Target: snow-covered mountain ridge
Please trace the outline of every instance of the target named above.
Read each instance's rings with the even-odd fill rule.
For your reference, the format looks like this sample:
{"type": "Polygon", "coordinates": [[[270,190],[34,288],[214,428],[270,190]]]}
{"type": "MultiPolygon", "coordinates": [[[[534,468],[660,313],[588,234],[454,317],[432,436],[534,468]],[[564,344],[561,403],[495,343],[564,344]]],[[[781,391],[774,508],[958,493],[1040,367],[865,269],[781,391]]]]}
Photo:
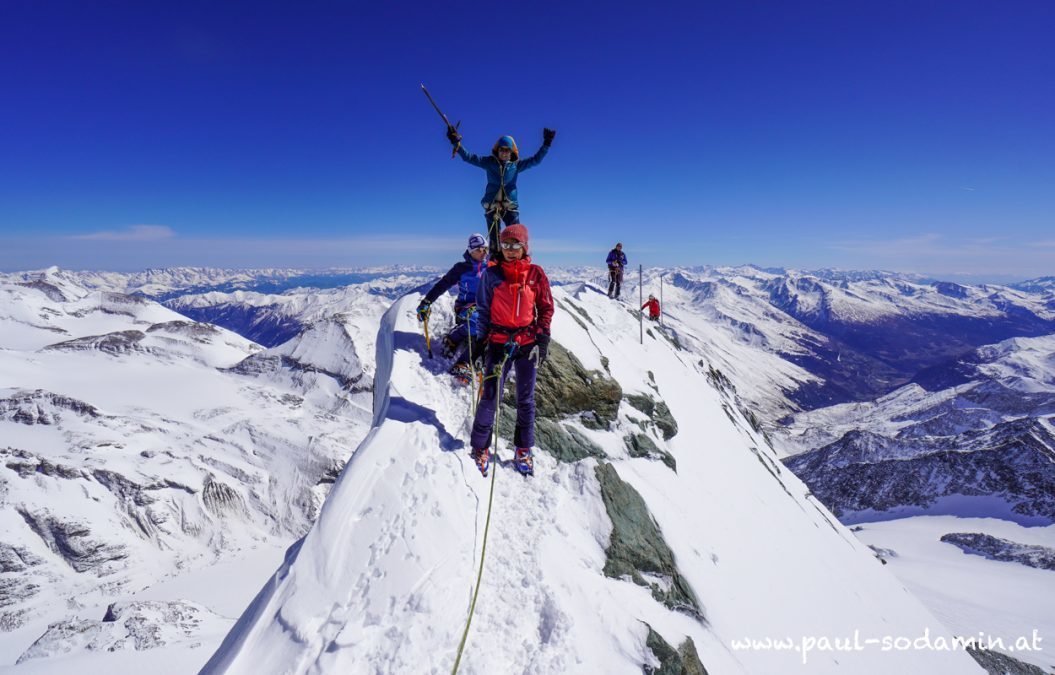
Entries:
{"type": "MultiPolygon", "coordinates": [[[[939,623],[894,581],[874,557],[809,496],[800,482],[781,468],[764,438],[740,411],[733,392],[716,385],[722,377],[672,340],[686,326],[652,327],[640,346],[634,314],[583,284],[555,288],[554,337],[604,391],[621,391],[617,406],[600,414],[560,413],[549,420],[569,437],[540,442],[535,478],[525,480],[505,466],[496,467],[494,512],[480,596],[462,664],[462,672],[641,673],[643,668],[668,668],[697,658],[708,673],[785,672],[799,668],[801,655],[730,649],[732,637],[815,634],[842,635],[848,625],[868,632],[943,633],[939,623]],[[666,571],[638,549],[644,543],[634,525],[654,528],[653,543],[675,567],[666,571]],[[677,427],[669,439],[654,419],[661,401],[677,427]],[[646,456],[634,456],[637,433],[657,449],[646,456]],[[629,400],[632,395],[653,400],[651,419],[629,400]],[[771,573],[779,559],[781,575],[771,573]]],[[[397,301],[386,314],[378,336],[374,426],[341,475],[315,525],[253,602],[203,673],[449,672],[463,628],[486,525],[489,483],[474,470],[465,443],[470,396],[436,375],[416,333],[413,296],[397,301]]],[[[981,672],[965,653],[811,654],[805,672],[888,672],[897,666],[912,672],[981,672]]]]}
{"type": "MultiPolygon", "coordinates": [[[[607,513],[604,500],[623,491],[611,485],[624,484],[640,494],[650,510],[658,508],[646,489],[625,472],[642,461],[683,475],[687,459],[674,449],[693,427],[684,421],[703,414],[698,410],[673,402],[677,397],[693,403],[701,400],[696,391],[713,390],[719,398],[722,417],[753,438],[751,446],[762,449],[755,462],[767,465],[779,476],[783,466],[766,461],[766,436],[773,440],[779,455],[784,453],[782,430],[775,420],[787,416],[792,434],[799,435],[798,415],[821,399],[811,399],[802,392],[831,391],[840,377],[851,382],[870,379],[873,373],[891,373],[886,385],[867,384],[871,390],[889,392],[894,384],[908,377],[929,388],[949,382],[961,387],[961,398],[947,397],[952,408],[974,420],[954,433],[975,431],[984,435],[991,426],[1014,421],[993,410],[1003,405],[1026,408],[1043,403],[1044,387],[1036,388],[1050,370],[1043,341],[1019,338],[979,348],[977,362],[999,370],[1000,387],[979,387],[970,365],[976,358],[968,354],[951,361],[937,353],[931,365],[909,376],[905,364],[890,366],[878,351],[848,349],[846,339],[837,335],[831,325],[852,325],[855,331],[899,331],[903,321],[928,324],[927,340],[942,336],[934,315],[943,313],[953,322],[989,321],[997,332],[1034,330],[1037,319],[1044,321],[1045,292],[1019,291],[1006,295],[993,286],[988,293],[997,300],[983,298],[970,286],[965,294],[947,287],[945,294],[933,290],[931,282],[920,279],[892,279],[884,273],[811,273],[809,283],[818,285],[821,294],[829,293],[828,286],[848,287],[870,303],[897,303],[902,296],[871,290],[858,284],[878,284],[880,291],[891,283],[906,283],[917,295],[918,314],[886,307],[858,313],[864,323],[848,324],[850,312],[835,311],[835,322],[817,329],[777,306],[765,287],[775,276],[790,279],[789,272],[749,268],[704,268],[663,273],[666,328],[650,327],[645,340],[667,345],[699,379],[684,393],[672,395],[658,369],[652,378],[640,368],[655,353],[626,351],[624,343],[636,342],[638,329],[626,306],[602,300],[584,281],[602,276],[601,270],[550,270],[555,283],[561,287],[558,316],[587,332],[589,341],[566,338],[570,351],[555,348],[552,362],[560,364],[559,370],[573,374],[547,402],[540,387],[539,437],[562,471],[569,466],[584,465],[577,481],[594,483],[592,496],[600,499],[599,513],[607,513]],[[629,377],[619,371],[637,359],[629,377]],[[606,314],[609,305],[620,308],[617,314],[606,314]],[[575,381],[590,383],[583,389],[575,389],[575,381]],[[998,356],[1018,355],[1004,363],[998,356]],[[596,341],[609,331],[612,337],[596,341]],[[896,318],[876,320],[876,315],[896,318]]],[[[207,322],[230,311],[232,323],[244,336],[260,316],[261,335],[267,334],[266,320],[287,321],[288,339],[274,339],[273,348],[266,351],[224,331],[174,315],[145,297],[119,293],[117,283],[106,289],[83,287],[63,273],[51,270],[46,278],[19,277],[13,284],[0,284],[0,334],[0,377],[12,373],[12,378],[0,378],[0,386],[16,382],[0,423],[0,432],[15,428],[31,429],[41,434],[62,424],[62,439],[73,438],[68,422],[76,410],[89,430],[81,435],[97,435],[97,427],[131,410],[147,424],[157,417],[169,420],[156,436],[172,433],[169,453],[197,447],[187,442],[183,431],[201,423],[194,414],[172,413],[169,398],[156,394],[145,397],[130,385],[132,369],[123,381],[119,375],[114,386],[127,388],[122,397],[74,394],[72,384],[77,369],[85,369],[85,378],[107,383],[110,373],[132,367],[155,377],[158,389],[172,389],[177,371],[188,382],[200,379],[204,391],[214,390],[215,399],[226,397],[231,389],[218,386],[230,378],[251,380],[256,390],[224,413],[214,408],[217,423],[209,433],[232,443],[237,442],[243,454],[256,446],[261,424],[285,441],[275,445],[275,454],[313,455],[316,450],[335,459],[323,467],[292,470],[296,484],[289,486],[285,499],[318,504],[353,448],[368,431],[371,405],[368,389],[373,381],[379,317],[397,297],[420,287],[428,278],[404,273],[362,280],[348,287],[318,289],[283,287],[280,293],[245,290],[218,290],[201,285],[187,285],[199,292],[187,294],[179,291],[165,302],[186,312],[202,311],[197,317],[207,322]],[[68,368],[55,360],[59,353],[84,360],[67,362],[70,371],[50,385],[35,375],[34,368],[68,368]],[[242,416],[248,433],[238,438],[220,423],[242,416]],[[330,438],[316,441],[313,429],[322,429],[322,436],[342,426],[344,446],[330,438]],[[23,362],[20,370],[6,370],[6,363],[23,362]],[[228,340],[234,340],[235,347],[219,347],[228,340]],[[359,420],[350,425],[348,414],[359,420]],[[114,404],[99,398],[114,398],[114,404]]],[[[96,454],[90,467],[47,455],[12,455],[5,480],[37,481],[82,480],[103,481],[96,474],[109,458],[96,454]]],[[[648,622],[652,628],[633,636],[634,642],[643,636],[645,648],[621,646],[617,648],[634,656],[626,661],[643,663],[666,652],[659,640],[667,641],[677,653],[691,636],[696,653],[707,663],[707,645],[715,637],[700,637],[692,630],[648,622]]],[[[988,542],[974,550],[996,551],[995,539],[1017,559],[1024,559],[1025,552],[1051,548],[1051,542],[1040,535],[973,524],[947,527],[932,539],[937,543],[944,534],[974,531],[970,540],[988,542]]],[[[61,631],[80,630],[98,646],[135,644],[114,638],[113,625],[98,626],[107,603],[117,595],[108,591],[90,595],[68,612],[89,623],[68,623],[61,631]],[[84,613],[94,601],[104,608],[84,613]]],[[[681,571],[647,572],[631,570],[623,573],[644,581],[642,602],[652,602],[670,612],[662,598],[683,583],[701,603],[699,614],[710,621],[710,608],[689,574],[681,571]]],[[[34,584],[31,576],[45,558],[22,546],[4,553],[0,587],[24,592],[23,578],[34,584]]],[[[406,320],[400,330],[394,331],[395,359],[405,352],[420,362],[412,371],[446,384],[443,363],[421,359],[418,326],[406,320]]],[[[454,429],[437,410],[437,400],[403,395],[390,410],[406,426],[436,416],[435,428],[454,429]]],[[[263,541],[291,540],[307,527],[315,511],[308,510],[299,527],[258,528],[246,547],[263,541]]],[[[158,621],[157,616],[191,615],[198,610],[173,606],[169,612],[130,604],[122,621],[158,621]]],[[[143,566],[135,580],[121,583],[121,588],[133,588],[177,571],[170,561],[143,566]]],[[[55,607],[59,597],[43,600],[39,594],[29,598],[15,598],[15,607],[30,608],[23,621],[46,607],[55,607]]],[[[956,415],[931,415],[935,420],[916,429],[921,445],[934,442],[929,436],[956,415]]],[[[48,663],[47,655],[55,653],[54,633],[19,668],[48,663]]],[[[246,546],[228,540],[228,545],[186,564],[185,570],[205,562],[209,554],[222,560],[246,546]]],[[[940,605],[941,619],[963,634],[983,625],[989,630],[1002,629],[1004,625],[949,621],[950,617],[940,605]]],[[[249,459],[266,467],[272,491],[291,473],[273,469],[272,457],[249,459]]],[[[913,556],[911,547],[883,546],[899,553],[886,569],[900,570],[913,556]]],[[[440,303],[434,316],[434,341],[450,319],[449,308],[440,303]]],[[[147,466],[142,494],[152,496],[162,475],[147,466]]],[[[244,478],[252,472],[216,475],[243,495],[261,488],[244,487],[230,477],[244,478]]],[[[648,270],[643,291],[659,293],[661,270],[648,270]]],[[[583,531],[598,542],[605,541],[605,530],[591,519],[583,531]]],[[[450,449],[457,447],[458,434],[451,430],[447,435],[438,432],[441,446],[450,449]]],[[[187,492],[191,500],[205,503],[204,477],[199,487],[182,482],[199,492],[187,492]]],[[[870,523],[859,536],[870,543],[881,528],[870,523]]],[[[106,560],[107,548],[99,548],[100,566],[125,564],[119,558],[106,560]]],[[[819,418],[813,429],[836,431],[842,427],[819,418]]],[[[908,433],[896,443],[883,446],[886,451],[903,452],[908,433]]],[[[1034,580],[1029,574],[1051,574],[1037,569],[1022,569],[1022,585],[1034,580]]],[[[608,553],[601,544],[600,570],[619,568],[608,564],[608,553]]],[[[971,555],[975,565],[1012,565],[971,555]]],[[[677,543],[670,543],[671,558],[679,561],[685,553],[677,543]]],[[[896,398],[916,390],[928,394],[922,387],[910,387],[887,394],[896,398]]],[[[266,282],[249,277],[244,288],[266,288],[266,282]]],[[[612,529],[609,541],[618,541],[617,519],[608,514],[612,529]]],[[[225,471],[241,467],[219,453],[225,471]]],[[[636,280],[628,283],[624,294],[636,298],[636,280]]],[[[867,430],[876,418],[859,418],[860,430],[867,430]]],[[[663,494],[676,488],[661,483],[651,494],[663,494]]],[[[748,659],[747,672],[769,672],[748,659]]],[[[138,537],[132,529],[116,530],[124,537],[138,537]]],[[[810,303],[794,301],[795,311],[803,311],[810,303]]],[[[212,621],[202,614],[203,625],[223,626],[212,621]]],[[[131,561],[143,560],[134,545],[131,561]]],[[[951,541],[937,545],[959,552],[951,541]]],[[[943,442],[955,451],[955,436],[943,442]]],[[[720,663],[710,662],[712,672],[721,672],[720,663]]],[[[845,399],[853,387],[839,386],[845,399]]],[[[126,467],[115,470],[126,478],[131,474],[126,467]]],[[[418,393],[420,385],[399,384],[418,393]]],[[[722,476],[723,466],[711,468],[717,476],[722,476]]],[[[962,585],[978,588],[976,578],[962,585]]],[[[202,407],[208,410],[213,398],[207,397],[202,407]]],[[[78,391],[93,392],[86,382],[78,391]]],[[[1013,438],[1013,434],[1000,432],[1000,439],[1013,438]]],[[[1040,433],[1028,432],[1035,440],[1044,438],[1040,433]]],[[[694,539],[707,541],[707,534],[697,534],[694,539]]],[[[710,426],[696,435],[710,436],[710,426]]],[[[791,287],[813,288],[795,281],[791,287]]],[[[1047,418],[1037,415],[1043,430],[1047,418]]],[[[1034,600],[1041,602],[1044,594],[1034,593],[1034,600]]],[[[862,388],[854,396],[868,398],[862,388]]],[[[178,386],[176,391],[189,391],[189,386],[178,386]]],[[[931,588],[925,587],[920,597],[926,597],[931,588]]],[[[84,577],[93,571],[73,572],[84,577]]],[[[508,431],[508,418],[500,425],[508,431]]],[[[1007,428],[1013,431],[1021,427],[1011,424],[1007,428]]],[[[731,504],[738,499],[727,493],[731,504]]],[[[1005,615],[990,610],[989,616],[1005,615]]],[[[125,572],[114,573],[121,580],[125,572]]],[[[53,541],[59,549],[61,538],[53,541]]],[[[872,432],[884,433],[881,427],[872,432]]]]}
{"type": "Polygon", "coordinates": [[[193,321],[142,297],[82,288],[69,279],[53,279],[49,282],[0,284],[0,504],[0,627],[9,632],[63,608],[72,613],[108,604],[171,575],[210,565],[261,545],[292,540],[307,530],[348,455],[369,427],[371,378],[340,315],[318,320],[280,348],[269,350],[221,328],[193,321]]]}

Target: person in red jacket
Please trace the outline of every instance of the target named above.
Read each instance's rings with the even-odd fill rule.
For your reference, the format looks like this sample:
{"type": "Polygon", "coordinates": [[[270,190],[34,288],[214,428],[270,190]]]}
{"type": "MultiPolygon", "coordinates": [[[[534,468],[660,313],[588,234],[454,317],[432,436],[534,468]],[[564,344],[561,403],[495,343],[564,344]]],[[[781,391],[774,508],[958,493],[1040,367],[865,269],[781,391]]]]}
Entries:
{"type": "Polygon", "coordinates": [[[517,411],[514,438],[515,452],[514,465],[521,474],[533,475],[533,457],[535,409],[535,385],[538,368],[546,358],[550,341],[550,328],[554,305],[549,281],[543,269],[531,262],[528,246],[528,230],[523,224],[512,224],[500,233],[501,261],[485,270],[477,289],[477,310],[488,344],[484,358],[484,381],[471,435],[472,456],[482,474],[486,477],[492,457],[490,447],[499,396],[510,370],[515,368],[517,411]]]}
{"type": "Polygon", "coordinates": [[[658,321],[660,317],[661,313],[659,301],[655,297],[654,295],[650,294],[647,302],[642,306],[642,310],[647,307],[649,311],[649,319],[653,321],[658,321]]]}

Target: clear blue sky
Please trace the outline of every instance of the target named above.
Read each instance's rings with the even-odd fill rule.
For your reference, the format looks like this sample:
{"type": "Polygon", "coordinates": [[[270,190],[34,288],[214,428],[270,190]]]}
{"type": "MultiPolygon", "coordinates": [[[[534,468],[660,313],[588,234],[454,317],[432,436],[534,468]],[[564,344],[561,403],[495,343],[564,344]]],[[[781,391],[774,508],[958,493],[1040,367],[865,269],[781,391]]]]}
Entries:
{"type": "Polygon", "coordinates": [[[520,178],[521,214],[537,242],[536,259],[545,264],[599,263],[616,239],[623,241],[633,264],[753,264],[801,267],[883,268],[958,276],[1032,276],[1055,273],[1055,1],[893,1],[617,3],[143,2],[5,2],[0,17],[0,270],[45,267],[132,269],[161,265],[322,266],[401,262],[449,264],[470,232],[482,229],[483,172],[451,157],[442,124],[418,89],[425,82],[476,152],[486,152],[499,134],[513,133],[526,156],[539,146],[543,125],[559,130],[546,162],[520,178]]]}

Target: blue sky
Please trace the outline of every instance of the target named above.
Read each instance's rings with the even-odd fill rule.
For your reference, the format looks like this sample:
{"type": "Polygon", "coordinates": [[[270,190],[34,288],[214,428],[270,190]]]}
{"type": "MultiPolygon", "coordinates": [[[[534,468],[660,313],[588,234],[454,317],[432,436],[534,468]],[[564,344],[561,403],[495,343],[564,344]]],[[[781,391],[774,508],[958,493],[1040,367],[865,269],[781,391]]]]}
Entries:
{"type": "Polygon", "coordinates": [[[543,125],[559,130],[549,158],[520,178],[521,215],[535,238],[535,259],[546,265],[600,263],[613,242],[622,240],[633,263],[656,265],[757,263],[765,266],[880,268],[958,277],[1019,278],[1055,273],[1055,2],[890,2],[501,3],[5,2],[0,28],[0,130],[0,270],[63,267],[125,270],[172,265],[327,267],[387,263],[448,264],[471,232],[482,229],[483,172],[451,157],[442,124],[418,89],[423,81],[462,130],[469,149],[486,153],[498,135],[513,133],[526,156],[539,147],[543,125]]]}

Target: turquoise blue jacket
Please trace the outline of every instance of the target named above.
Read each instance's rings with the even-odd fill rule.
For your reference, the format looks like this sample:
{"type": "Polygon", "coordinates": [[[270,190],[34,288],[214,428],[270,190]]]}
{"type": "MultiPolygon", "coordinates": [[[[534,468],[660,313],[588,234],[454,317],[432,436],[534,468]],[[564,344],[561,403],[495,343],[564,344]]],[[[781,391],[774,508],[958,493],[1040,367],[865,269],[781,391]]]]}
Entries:
{"type": "Polygon", "coordinates": [[[487,210],[494,201],[500,190],[504,185],[507,211],[514,211],[519,209],[517,198],[517,180],[519,173],[539,164],[548,152],[548,147],[542,146],[534,156],[521,160],[514,153],[514,159],[504,163],[500,162],[494,154],[482,157],[468,152],[459,144],[457,151],[460,157],[465,161],[475,166],[485,169],[487,173],[487,184],[484,196],[481,203],[487,210]]]}

